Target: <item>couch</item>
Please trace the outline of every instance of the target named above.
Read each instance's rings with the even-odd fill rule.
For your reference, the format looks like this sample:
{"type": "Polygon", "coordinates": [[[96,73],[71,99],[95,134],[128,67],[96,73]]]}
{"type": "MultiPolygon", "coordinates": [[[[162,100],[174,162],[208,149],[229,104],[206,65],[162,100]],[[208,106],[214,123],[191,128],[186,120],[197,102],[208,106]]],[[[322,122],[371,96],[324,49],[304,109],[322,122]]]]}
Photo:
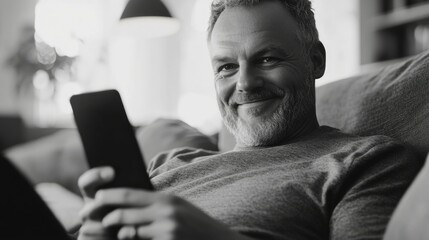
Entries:
{"type": "MultiPolygon", "coordinates": [[[[372,72],[338,81],[316,88],[316,102],[317,114],[320,124],[335,127],[352,134],[365,135],[373,135],[380,134],[390,136],[408,145],[415,150],[419,157],[415,164],[421,164],[429,151],[429,50],[399,63],[372,72]]],[[[66,130],[44,138],[8,149],[6,153],[34,184],[38,184],[37,189],[57,215],[61,222],[68,228],[76,224],[77,216],[73,216],[82,205],[81,199],[63,188],[64,187],[78,194],[76,183],[78,176],[87,168],[83,151],[78,135],[75,130],[66,130]],[[54,182],[57,184],[41,184],[44,182],[54,182]],[[60,195],[64,197],[58,201],[60,195]]],[[[145,158],[149,159],[158,153],[177,147],[188,146],[213,150],[228,151],[233,149],[235,143],[230,133],[224,128],[216,136],[207,136],[183,122],[170,119],[161,119],[137,131],[137,136],[145,158]]],[[[429,238],[429,231],[422,225],[429,225],[429,194],[422,190],[427,186],[429,178],[429,166],[425,166],[399,205],[393,216],[386,233],[386,239],[422,239],[429,238]],[[411,221],[412,213],[418,213],[418,217],[411,221]],[[417,220],[421,224],[415,224],[417,220]]]]}

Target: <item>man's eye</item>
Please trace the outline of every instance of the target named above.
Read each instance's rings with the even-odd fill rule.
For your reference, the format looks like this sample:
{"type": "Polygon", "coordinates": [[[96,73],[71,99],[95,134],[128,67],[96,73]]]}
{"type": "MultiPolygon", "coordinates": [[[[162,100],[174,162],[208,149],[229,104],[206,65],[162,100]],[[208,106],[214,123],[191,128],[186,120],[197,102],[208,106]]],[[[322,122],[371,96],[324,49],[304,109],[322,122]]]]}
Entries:
{"type": "Polygon", "coordinates": [[[226,71],[234,70],[234,69],[238,68],[238,65],[236,64],[227,64],[220,66],[217,71],[219,72],[226,71]]]}
{"type": "Polygon", "coordinates": [[[259,62],[264,65],[268,65],[275,64],[281,61],[279,60],[281,59],[274,57],[264,57],[260,59],[259,62]]]}
{"type": "Polygon", "coordinates": [[[269,64],[276,63],[280,61],[280,59],[273,57],[265,57],[261,59],[261,63],[265,64],[269,64]]]}

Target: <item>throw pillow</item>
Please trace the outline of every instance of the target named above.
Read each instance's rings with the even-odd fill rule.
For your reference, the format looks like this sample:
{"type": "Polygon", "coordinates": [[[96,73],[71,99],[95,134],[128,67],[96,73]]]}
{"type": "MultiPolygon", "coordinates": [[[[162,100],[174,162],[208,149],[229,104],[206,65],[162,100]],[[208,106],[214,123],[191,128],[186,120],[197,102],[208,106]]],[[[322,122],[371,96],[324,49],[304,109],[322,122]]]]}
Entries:
{"type": "Polygon", "coordinates": [[[218,147],[210,137],[205,135],[196,129],[190,126],[182,121],[173,119],[159,119],[137,131],[137,138],[143,153],[145,160],[148,161],[156,155],[161,152],[181,147],[189,147],[200,148],[208,150],[217,151],[218,147]]]}
{"type": "Polygon", "coordinates": [[[429,150],[429,51],[425,52],[400,63],[386,67],[376,72],[339,81],[318,88],[316,92],[316,100],[317,114],[320,124],[332,126],[349,133],[361,135],[373,135],[377,134],[389,136],[404,142],[416,148],[423,157],[429,150]]]}

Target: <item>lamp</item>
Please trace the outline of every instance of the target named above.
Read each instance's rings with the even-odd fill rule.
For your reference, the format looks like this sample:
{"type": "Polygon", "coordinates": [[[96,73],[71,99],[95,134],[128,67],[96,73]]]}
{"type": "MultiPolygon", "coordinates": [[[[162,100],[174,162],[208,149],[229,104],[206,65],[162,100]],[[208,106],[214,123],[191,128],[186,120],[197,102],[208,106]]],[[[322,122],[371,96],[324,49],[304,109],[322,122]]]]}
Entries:
{"type": "Polygon", "coordinates": [[[160,16],[161,17],[171,17],[170,13],[163,3],[159,0],[130,0],[127,4],[122,14],[120,19],[135,17],[160,16]]]}
{"type": "Polygon", "coordinates": [[[132,123],[136,125],[146,124],[160,117],[173,118],[177,116],[177,105],[179,94],[180,39],[178,32],[180,25],[178,20],[171,17],[170,13],[160,0],[130,0],[124,10],[110,43],[109,60],[111,67],[112,78],[123,99],[125,107],[132,123]]]}
{"type": "Polygon", "coordinates": [[[143,37],[159,37],[171,35],[177,32],[180,27],[179,21],[172,16],[164,4],[159,0],[129,0],[120,18],[120,30],[125,34],[129,33],[138,34],[143,37]]]}

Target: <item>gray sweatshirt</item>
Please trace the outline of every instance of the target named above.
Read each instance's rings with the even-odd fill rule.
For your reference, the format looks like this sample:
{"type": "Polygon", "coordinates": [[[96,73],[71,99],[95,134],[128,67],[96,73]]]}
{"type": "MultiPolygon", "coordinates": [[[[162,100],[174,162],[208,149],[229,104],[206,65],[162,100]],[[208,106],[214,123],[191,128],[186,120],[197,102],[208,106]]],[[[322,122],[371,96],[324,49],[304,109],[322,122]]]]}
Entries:
{"type": "Polygon", "coordinates": [[[238,149],[224,153],[188,148],[183,148],[160,154],[151,161],[148,172],[156,189],[180,196],[194,204],[212,217],[228,225],[231,229],[256,239],[340,239],[381,239],[392,212],[403,194],[422,165],[407,148],[387,137],[382,136],[364,137],[351,136],[329,127],[320,127],[316,132],[284,145],[262,148],[238,149]]]}

